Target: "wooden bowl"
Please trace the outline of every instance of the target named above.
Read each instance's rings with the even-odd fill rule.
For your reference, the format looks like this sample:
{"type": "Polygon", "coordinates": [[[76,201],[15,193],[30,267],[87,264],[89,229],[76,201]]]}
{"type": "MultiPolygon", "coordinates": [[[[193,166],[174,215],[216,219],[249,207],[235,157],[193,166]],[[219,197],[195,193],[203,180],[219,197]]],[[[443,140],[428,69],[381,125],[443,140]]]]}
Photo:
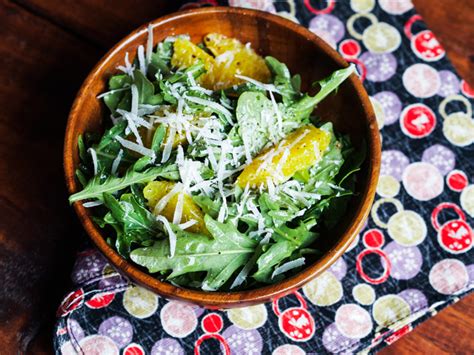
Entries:
{"type": "MultiPolygon", "coordinates": [[[[74,203],[74,207],[86,231],[99,249],[119,271],[143,286],[165,297],[191,302],[210,308],[227,308],[260,303],[292,292],[320,274],[339,258],[353,241],[363,224],[370,210],[375,192],[379,171],[381,154],[379,133],[371,103],[366,92],[357,76],[353,74],[339,89],[337,94],[327,97],[315,112],[324,120],[332,121],[339,132],[348,133],[357,148],[364,139],[368,145],[368,155],[362,169],[358,174],[357,195],[352,198],[348,211],[335,231],[321,236],[318,246],[324,250],[324,255],[297,274],[279,283],[252,290],[237,292],[206,292],[176,287],[169,283],[160,281],[139,267],[124,259],[108,245],[102,231],[92,222],[90,210],[83,207],[82,203],[74,203]]],[[[300,73],[307,88],[311,82],[324,78],[333,71],[348,66],[344,59],[320,38],[303,27],[279,16],[253,10],[223,7],[210,7],[174,13],[151,22],[155,44],[171,35],[189,34],[194,42],[199,42],[208,32],[216,32],[238,39],[244,43],[251,42],[253,48],[263,55],[271,55],[287,64],[292,73],[300,73]]],[[[123,64],[125,53],[129,53],[131,60],[135,57],[137,48],[141,44],[145,45],[147,40],[147,25],[144,25],[123,39],[104,56],[85,80],[76,98],[69,116],[65,138],[64,165],[67,186],[71,194],[81,189],[75,178],[75,170],[79,162],[77,143],[79,134],[101,130],[103,120],[109,120],[105,105],[95,97],[105,91],[108,78],[117,72],[116,66],[123,64]]]]}

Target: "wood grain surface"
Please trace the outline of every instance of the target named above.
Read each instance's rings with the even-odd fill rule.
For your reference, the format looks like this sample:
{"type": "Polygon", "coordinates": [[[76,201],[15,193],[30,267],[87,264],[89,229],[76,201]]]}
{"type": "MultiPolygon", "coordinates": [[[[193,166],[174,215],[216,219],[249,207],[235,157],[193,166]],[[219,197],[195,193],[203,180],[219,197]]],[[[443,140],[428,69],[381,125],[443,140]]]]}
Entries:
{"type": "MultiPolygon", "coordinates": [[[[63,293],[70,287],[68,278],[82,231],[66,201],[61,162],[63,137],[67,114],[76,92],[89,70],[116,41],[141,24],[178,8],[181,1],[142,0],[138,7],[136,1],[109,1],[83,0],[30,0],[12,1],[0,0],[0,189],[0,354],[16,354],[20,351],[36,354],[52,353],[51,340],[55,309],[63,293]]],[[[447,353],[474,354],[474,295],[471,295],[423,324],[411,333],[386,349],[381,353],[407,354],[422,353],[441,354],[447,353]]],[[[474,86],[474,2],[470,0],[414,0],[415,6],[446,49],[449,57],[462,77],[474,86]]]]}

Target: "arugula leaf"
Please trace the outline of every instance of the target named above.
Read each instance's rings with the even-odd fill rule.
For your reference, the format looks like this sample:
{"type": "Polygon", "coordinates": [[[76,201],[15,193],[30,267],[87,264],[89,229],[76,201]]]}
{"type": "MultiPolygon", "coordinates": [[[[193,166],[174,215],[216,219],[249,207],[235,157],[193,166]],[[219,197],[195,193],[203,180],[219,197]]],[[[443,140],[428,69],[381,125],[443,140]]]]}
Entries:
{"type": "Polygon", "coordinates": [[[103,200],[106,207],[108,207],[115,220],[123,224],[125,232],[137,231],[144,235],[154,234],[157,232],[155,219],[149,210],[140,204],[136,197],[131,194],[123,194],[121,197],[120,202],[115,199],[111,193],[103,193],[103,200]]]}
{"type": "Polygon", "coordinates": [[[134,83],[137,87],[139,99],[139,104],[143,104],[156,105],[162,103],[163,99],[162,95],[154,93],[155,89],[154,85],[147,78],[140,70],[136,69],[134,72],[134,83]]]}
{"type": "Polygon", "coordinates": [[[305,186],[305,191],[309,191],[323,195],[329,194],[334,190],[328,188],[328,184],[335,184],[334,180],[344,162],[344,159],[342,153],[342,145],[334,135],[332,123],[328,122],[321,126],[320,128],[330,133],[331,139],[327,150],[318,164],[309,169],[309,179],[305,186]]]}
{"type": "Polygon", "coordinates": [[[258,267],[258,271],[251,276],[259,282],[267,282],[269,274],[273,272],[275,266],[276,266],[282,261],[289,257],[296,248],[294,244],[288,241],[281,241],[281,242],[273,244],[267,251],[258,258],[257,263],[258,267]]]}
{"type": "Polygon", "coordinates": [[[78,140],[78,150],[81,161],[85,161],[88,159],[87,156],[87,151],[82,135],[79,135],[78,140]]]}
{"type": "Polygon", "coordinates": [[[110,78],[108,85],[110,92],[103,98],[104,102],[111,112],[114,113],[118,107],[126,92],[127,91],[123,89],[125,89],[131,85],[131,79],[128,75],[125,74],[121,75],[115,75],[110,78]]]}
{"type": "Polygon", "coordinates": [[[311,231],[312,226],[315,224],[313,220],[308,223],[301,223],[297,228],[291,228],[287,226],[282,226],[276,229],[273,237],[277,242],[271,246],[266,252],[261,255],[257,261],[258,269],[252,276],[254,279],[260,282],[269,283],[277,280],[272,280],[271,276],[275,268],[291,256],[295,252],[313,243],[319,235],[315,232],[311,231]]]}
{"type": "Polygon", "coordinates": [[[192,198],[195,203],[199,206],[204,213],[212,217],[213,218],[217,218],[221,207],[221,200],[217,199],[211,199],[210,197],[203,195],[193,195],[192,198]]]}
{"type": "Polygon", "coordinates": [[[161,149],[161,146],[163,142],[166,132],[167,129],[165,125],[159,125],[156,129],[152,139],[151,148],[157,155],[161,149]]]}
{"type": "MultiPolygon", "coordinates": [[[[152,141],[151,148],[157,156],[161,148],[161,143],[162,143],[166,133],[166,127],[163,125],[159,125],[156,129],[154,133],[152,141]]],[[[155,161],[156,157],[148,156],[143,156],[135,162],[132,168],[133,170],[138,172],[144,169],[155,161]]]]}
{"type": "Polygon", "coordinates": [[[150,62],[148,66],[148,75],[155,77],[160,74],[166,76],[170,74],[171,60],[173,48],[173,43],[170,41],[165,41],[158,44],[155,52],[152,53],[150,62]]]}
{"type": "Polygon", "coordinates": [[[265,145],[269,142],[269,129],[274,130],[274,127],[269,128],[265,119],[265,114],[273,114],[273,106],[271,101],[261,92],[253,92],[249,91],[243,93],[238,100],[236,111],[236,116],[239,127],[238,130],[244,145],[248,147],[251,155],[253,155],[261,151],[265,145]]]}
{"type": "Polygon", "coordinates": [[[81,169],[76,169],[75,173],[76,177],[82,186],[83,187],[85,187],[87,184],[88,179],[87,179],[85,175],[81,169]]]}
{"type": "Polygon", "coordinates": [[[285,225],[280,227],[276,228],[273,237],[276,241],[289,241],[298,248],[302,248],[306,247],[310,245],[318,238],[319,234],[311,229],[316,223],[315,219],[311,219],[305,222],[300,222],[298,226],[294,228],[289,227],[285,225]]]}
{"type": "Polygon", "coordinates": [[[253,254],[256,244],[252,239],[238,232],[232,224],[225,224],[217,222],[207,215],[205,219],[206,226],[213,238],[183,231],[175,227],[176,239],[176,249],[173,258],[169,257],[170,249],[168,240],[158,241],[152,246],[133,250],[130,254],[131,259],[136,263],[147,268],[151,273],[172,271],[167,278],[171,279],[184,274],[201,271],[207,272],[202,284],[202,290],[217,290],[225,284],[238,268],[243,266],[253,254]]]}
{"type": "MultiPolygon", "coordinates": [[[[110,174],[112,165],[122,146],[120,144],[115,138],[118,135],[123,137],[127,123],[123,121],[121,121],[104,132],[102,137],[99,142],[91,145],[90,138],[88,144],[95,150],[97,157],[97,162],[99,175],[103,175],[105,176],[110,174]]],[[[82,173],[78,173],[81,179],[92,175],[92,161],[89,154],[87,152],[87,147],[81,135],[78,139],[78,147],[81,160],[80,169],[82,173]]],[[[125,154],[122,158],[122,163],[131,163],[130,157],[125,154]]]]}
{"type": "Polygon", "coordinates": [[[335,227],[345,213],[346,213],[348,204],[355,188],[356,177],[355,173],[360,170],[360,168],[366,157],[366,151],[367,147],[365,141],[361,142],[361,145],[358,151],[354,151],[354,148],[351,146],[349,141],[345,141],[345,145],[342,149],[342,155],[348,156],[335,179],[338,180],[338,186],[344,189],[342,192],[338,192],[336,198],[330,199],[329,204],[322,214],[323,221],[327,229],[331,229],[335,227]]]}
{"type": "Polygon", "coordinates": [[[299,89],[295,89],[295,86],[299,87],[301,83],[300,78],[298,84],[298,77],[294,77],[295,85],[293,85],[293,81],[291,77],[290,72],[288,68],[285,64],[270,56],[267,56],[265,59],[267,65],[273,75],[273,82],[275,86],[278,90],[282,98],[284,105],[289,105],[295,102],[300,95],[299,89]]]}
{"type": "Polygon", "coordinates": [[[290,106],[288,107],[287,114],[293,121],[300,121],[308,118],[316,106],[320,102],[339,87],[354,71],[353,66],[348,66],[347,68],[341,69],[334,72],[328,77],[320,81],[315,83],[320,85],[320,90],[314,97],[307,94],[290,106]]]}
{"type": "Polygon", "coordinates": [[[298,93],[300,93],[301,89],[301,77],[298,73],[291,78],[291,83],[293,87],[293,90],[297,92],[298,93]]]}
{"type": "Polygon", "coordinates": [[[90,180],[83,190],[70,196],[68,201],[71,203],[86,199],[98,199],[102,200],[104,193],[113,193],[124,189],[133,184],[144,183],[154,180],[158,177],[168,176],[170,168],[174,165],[162,165],[162,166],[150,168],[142,172],[138,172],[130,170],[122,177],[109,176],[105,181],[101,181],[101,177],[99,175],[90,180]]]}
{"type": "Polygon", "coordinates": [[[116,230],[120,231],[116,244],[118,251],[123,255],[129,254],[132,243],[137,243],[143,246],[143,242],[150,244],[153,237],[157,236],[159,231],[155,217],[148,210],[141,201],[132,194],[122,194],[120,201],[116,200],[110,193],[103,193],[103,199],[104,203],[113,219],[109,218],[105,222],[111,224],[116,230]]]}
{"type": "Polygon", "coordinates": [[[200,62],[198,63],[193,65],[187,68],[183,71],[179,70],[174,74],[167,79],[167,81],[173,84],[179,82],[186,82],[188,85],[192,85],[189,81],[189,76],[192,76],[194,80],[195,79],[196,79],[203,74],[207,72],[206,71],[204,63],[200,62]]]}

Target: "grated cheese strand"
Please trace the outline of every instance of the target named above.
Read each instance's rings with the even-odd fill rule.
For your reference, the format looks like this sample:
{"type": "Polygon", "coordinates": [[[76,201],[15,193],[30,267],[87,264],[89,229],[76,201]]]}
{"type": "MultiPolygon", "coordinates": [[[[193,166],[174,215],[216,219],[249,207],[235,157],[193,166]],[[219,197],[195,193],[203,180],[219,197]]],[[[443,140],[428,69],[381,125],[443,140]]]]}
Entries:
{"type": "Polygon", "coordinates": [[[185,230],[198,223],[197,222],[197,221],[193,219],[192,219],[188,221],[180,224],[177,226],[183,230],[185,230]]]}
{"type": "Polygon", "coordinates": [[[92,201],[83,203],[83,206],[86,208],[90,208],[98,206],[103,205],[103,201],[99,201],[100,200],[96,201],[92,201]]]}
{"type": "Polygon", "coordinates": [[[131,120],[135,126],[143,126],[149,129],[153,128],[152,124],[141,117],[137,115],[133,115],[132,113],[118,108],[116,112],[123,116],[126,120],[131,120]]]}
{"type": "Polygon", "coordinates": [[[147,73],[147,67],[145,59],[144,49],[143,45],[140,45],[138,48],[137,52],[139,65],[139,70],[142,72],[145,77],[147,73]]]}
{"type": "Polygon", "coordinates": [[[235,78],[236,77],[243,80],[253,84],[263,89],[271,92],[280,93],[278,89],[272,84],[266,84],[244,75],[235,74],[235,78]]]}
{"type": "Polygon", "coordinates": [[[176,243],[177,239],[175,233],[174,233],[168,220],[163,216],[160,215],[156,217],[156,220],[162,222],[162,223],[168,234],[169,240],[170,253],[170,257],[173,257],[175,253],[176,247],[176,243]]]}
{"type": "Polygon", "coordinates": [[[174,213],[173,218],[173,224],[178,224],[181,222],[183,210],[184,198],[184,193],[180,193],[178,196],[178,197],[174,213]]]}
{"type": "Polygon", "coordinates": [[[120,149],[120,150],[117,156],[113,161],[112,165],[111,170],[112,175],[116,175],[117,171],[123,155],[123,149],[120,149]]]}
{"type": "Polygon", "coordinates": [[[129,89],[129,86],[127,85],[123,87],[118,89],[115,89],[108,91],[96,96],[97,99],[100,99],[110,94],[112,94],[118,92],[124,91],[129,89]]]}
{"type": "Polygon", "coordinates": [[[218,164],[213,150],[211,146],[207,146],[206,151],[207,149],[208,158],[210,163],[213,170],[216,171],[218,170],[218,164]]]}
{"type": "Polygon", "coordinates": [[[135,67],[130,64],[129,58],[129,54],[130,53],[126,52],[125,57],[125,66],[117,66],[117,69],[123,72],[128,75],[133,79],[134,77],[133,72],[135,68],[135,67]]]}
{"type": "Polygon", "coordinates": [[[167,140],[166,141],[165,146],[163,150],[163,153],[162,157],[161,162],[164,163],[169,160],[171,154],[172,148],[176,133],[176,128],[172,127],[169,130],[169,135],[167,140]]]}
{"type": "Polygon", "coordinates": [[[302,257],[285,263],[275,269],[271,277],[272,279],[277,276],[292,269],[299,267],[305,264],[305,259],[306,258],[302,257]]]}
{"type": "Polygon", "coordinates": [[[151,58],[153,51],[153,29],[151,24],[149,24],[147,28],[148,36],[147,40],[146,55],[146,65],[148,66],[151,62],[151,58]]]}
{"type": "MultiPolygon", "coordinates": [[[[277,118],[277,137],[278,135],[280,139],[281,138],[283,137],[283,121],[281,113],[279,109],[272,91],[269,91],[269,95],[271,99],[273,110],[277,118]]],[[[270,131],[272,128],[273,127],[270,127],[270,131]]]]}
{"type": "Polygon", "coordinates": [[[89,147],[88,151],[90,154],[92,158],[94,172],[94,176],[97,175],[98,171],[98,163],[97,154],[95,150],[96,149],[90,148],[89,147]]]}
{"type": "Polygon", "coordinates": [[[207,106],[223,114],[226,119],[229,123],[233,123],[232,115],[230,111],[223,106],[215,102],[197,97],[191,96],[187,96],[186,94],[185,98],[186,100],[202,105],[207,106]]]}
{"type": "Polygon", "coordinates": [[[117,136],[114,138],[124,147],[130,150],[138,153],[144,156],[148,156],[152,158],[155,158],[155,153],[153,150],[146,148],[143,146],[122,138],[123,137],[117,136]]]}
{"type": "Polygon", "coordinates": [[[172,198],[181,190],[182,190],[182,183],[178,183],[174,185],[174,186],[166,195],[161,198],[159,202],[155,205],[153,213],[156,215],[159,215],[169,202],[171,198],[172,198]]]}
{"type": "Polygon", "coordinates": [[[138,111],[139,95],[138,90],[135,84],[132,84],[131,87],[131,93],[132,97],[131,102],[131,111],[132,115],[137,116],[138,111]]]}

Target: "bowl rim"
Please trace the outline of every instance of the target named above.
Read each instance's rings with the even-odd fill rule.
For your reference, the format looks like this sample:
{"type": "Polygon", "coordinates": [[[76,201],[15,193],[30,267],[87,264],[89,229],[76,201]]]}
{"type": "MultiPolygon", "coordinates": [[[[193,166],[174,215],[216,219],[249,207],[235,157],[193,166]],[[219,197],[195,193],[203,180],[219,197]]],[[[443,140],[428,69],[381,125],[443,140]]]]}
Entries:
{"type": "MultiPolygon", "coordinates": [[[[290,293],[300,288],[306,283],[321,274],[341,256],[351,244],[357,235],[369,213],[374,197],[380,168],[381,148],[379,133],[374,112],[367,93],[356,75],[352,74],[349,79],[358,96],[367,119],[368,145],[369,168],[367,183],[363,186],[364,192],[358,210],[337,243],[317,260],[298,273],[278,283],[249,290],[232,292],[209,292],[178,287],[166,282],[160,281],[151,275],[120,256],[106,241],[99,229],[93,222],[82,203],[76,202],[73,205],[81,223],[89,236],[100,251],[117,269],[135,282],[167,298],[198,304],[212,309],[237,307],[265,302],[290,293]]],[[[250,15],[283,27],[315,43],[340,67],[345,67],[349,64],[322,39],[304,27],[280,16],[257,10],[222,6],[186,10],[173,13],[153,20],[141,26],[122,39],[107,52],[94,67],[86,78],[77,94],[68,117],[64,143],[64,169],[66,184],[70,194],[78,191],[79,185],[76,180],[73,159],[74,149],[77,149],[75,134],[72,129],[76,120],[80,119],[77,113],[83,103],[89,87],[95,80],[99,79],[98,72],[117,52],[147,31],[149,24],[152,28],[178,19],[190,17],[201,14],[235,14],[245,16],[250,15]]]]}

